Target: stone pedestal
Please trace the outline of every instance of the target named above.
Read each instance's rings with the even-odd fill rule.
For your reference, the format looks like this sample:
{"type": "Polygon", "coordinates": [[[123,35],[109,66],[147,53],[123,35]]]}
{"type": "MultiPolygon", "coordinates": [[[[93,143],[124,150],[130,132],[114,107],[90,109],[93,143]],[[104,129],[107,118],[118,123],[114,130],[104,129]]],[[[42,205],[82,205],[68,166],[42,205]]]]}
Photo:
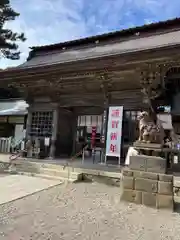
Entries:
{"type": "Polygon", "coordinates": [[[172,211],[173,211],[174,207],[173,194],[173,176],[164,174],[147,172],[143,171],[129,170],[128,169],[123,171],[122,190],[121,200],[132,202],[138,204],[142,204],[147,206],[154,207],[160,209],[168,209],[172,211]]]}
{"type": "Polygon", "coordinates": [[[141,171],[157,173],[166,173],[166,168],[167,170],[166,163],[166,159],[160,157],[144,155],[138,155],[136,156],[130,156],[130,161],[129,168],[133,170],[137,170],[141,171]]]}
{"type": "Polygon", "coordinates": [[[147,149],[151,150],[156,149],[161,149],[163,147],[162,144],[152,143],[146,143],[139,141],[137,141],[133,143],[133,147],[137,148],[138,149],[147,149]]]}

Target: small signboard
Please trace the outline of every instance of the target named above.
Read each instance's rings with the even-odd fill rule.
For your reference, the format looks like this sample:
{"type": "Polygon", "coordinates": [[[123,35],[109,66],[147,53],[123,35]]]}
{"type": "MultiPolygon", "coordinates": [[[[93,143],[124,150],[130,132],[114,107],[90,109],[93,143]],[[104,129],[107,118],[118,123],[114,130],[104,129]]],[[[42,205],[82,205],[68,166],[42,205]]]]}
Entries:
{"type": "Polygon", "coordinates": [[[123,107],[121,106],[112,106],[114,107],[109,107],[108,126],[107,132],[106,149],[106,155],[105,160],[106,162],[106,157],[109,156],[118,157],[119,161],[118,163],[120,164],[121,151],[121,147],[122,129],[123,111],[123,107]]]}
{"type": "Polygon", "coordinates": [[[44,141],[44,145],[47,146],[51,145],[50,144],[50,138],[49,137],[45,137],[44,141]]]}

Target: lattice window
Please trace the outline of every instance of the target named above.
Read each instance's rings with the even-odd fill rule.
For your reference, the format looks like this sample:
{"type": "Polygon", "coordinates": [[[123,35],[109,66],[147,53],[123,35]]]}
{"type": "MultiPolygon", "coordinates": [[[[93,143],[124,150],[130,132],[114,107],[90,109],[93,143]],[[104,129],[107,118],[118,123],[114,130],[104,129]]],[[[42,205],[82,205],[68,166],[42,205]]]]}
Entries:
{"type": "Polygon", "coordinates": [[[101,128],[102,126],[102,120],[103,116],[101,115],[84,115],[82,116],[78,116],[78,126],[86,126],[88,127],[97,126],[101,128]]]}
{"type": "Polygon", "coordinates": [[[32,119],[31,123],[30,134],[31,136],[42,137],[46,137],[46,136],[50,137],[52,134],[53,116],[53,112],[51,111],[44,111],[40,112],[42,111],[32,112],[32,119]]]}

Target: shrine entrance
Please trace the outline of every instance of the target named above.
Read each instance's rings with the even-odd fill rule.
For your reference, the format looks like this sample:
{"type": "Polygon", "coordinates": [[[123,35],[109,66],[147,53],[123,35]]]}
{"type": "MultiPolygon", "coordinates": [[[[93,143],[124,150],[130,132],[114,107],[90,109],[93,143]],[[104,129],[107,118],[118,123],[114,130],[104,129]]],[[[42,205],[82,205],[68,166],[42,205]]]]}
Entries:
{"type": "Polygon", "coordinates": [[[56,158],[63,157],[69,157],[72,155],[73,149],[73,143],[75,131],[76,121],[76,119],[73,113],[73,110],[69,109],[59,108],[58,115],[57,131],[57,135],[55,145],[55,156],[56,158]]]}
{"type": "Polygon", "coordinates": [[[169,105],[171,108],[171,112],[173,125],[175,133],[180,137],[180,67],[176,67],[169,69],[169,70],[166,74],[165,79],[165,83],[166,99],[164,100],[166,105],[169,105]]]}
{"type": "Polygon", "coordinates": [[[81,154],[82,161],[83,161],[91,163],[97,163],[101,162],[101,155],[104,147],[104,143],[102,142],[103,126],[103,114],[92,114],[91,113],[87,114],[79,115],[77,121],[77,128],[76,132],[75,149],[76,153],[80,152],[84,147],[85,149],[83,157],[81,154]]]}

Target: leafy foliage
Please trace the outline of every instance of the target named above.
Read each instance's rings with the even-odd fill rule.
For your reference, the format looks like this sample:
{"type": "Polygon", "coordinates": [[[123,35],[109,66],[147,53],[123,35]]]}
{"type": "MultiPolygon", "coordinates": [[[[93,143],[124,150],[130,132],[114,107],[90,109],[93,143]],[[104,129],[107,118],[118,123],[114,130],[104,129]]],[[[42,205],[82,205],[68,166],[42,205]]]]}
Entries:
{"type": "Polygon", "coordinates": [[[18,44],[19,41],[25,41],[26,39],[24,35],[24,33],[16,33],[9,29],[5,28],[7,22],[10,21],[14,20],[20,15],[11,8],[9,0],[0,0],[0,56],[9,59],[16,60],[20,58],[20,53],[18,50],[19,47],[18,44]]]}

